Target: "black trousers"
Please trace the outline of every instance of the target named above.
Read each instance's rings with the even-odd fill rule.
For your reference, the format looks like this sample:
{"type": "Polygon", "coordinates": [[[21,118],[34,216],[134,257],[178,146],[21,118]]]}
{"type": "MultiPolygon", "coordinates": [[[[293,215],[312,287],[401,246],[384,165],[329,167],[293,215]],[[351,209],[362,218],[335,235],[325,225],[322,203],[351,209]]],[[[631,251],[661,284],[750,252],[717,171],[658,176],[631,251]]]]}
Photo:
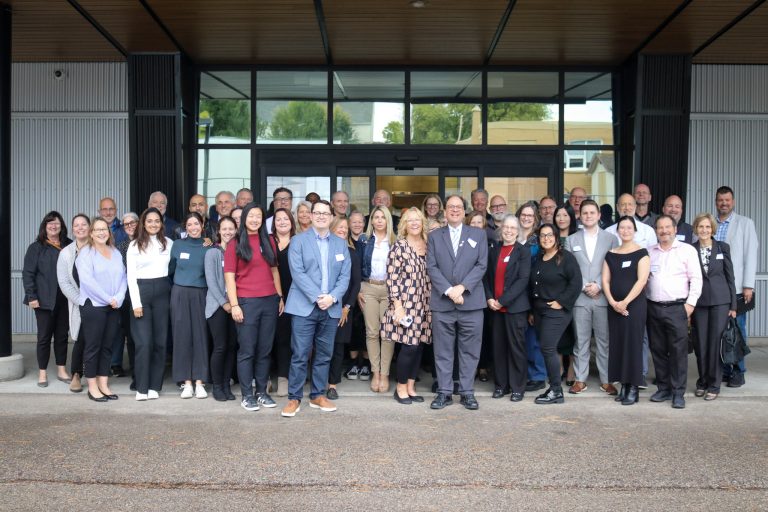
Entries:
{"type": "Polygon", "coordinates": [[[129,365],[132,370],[135,364],[135,341],[132,334],[130,320],[133,315],[133,308],[127,293],[125,299],[120,311],[120,328],[117,337],[118,341],[113,346],[113,351],[116,346],[120,352],[117,354],[113,353],[113,358],[112,365],[122,366],[122,362],[123,354],[122,350],[124,346],[127,348],[129,365]]]}
{"type": "Polygon", "coordinates": [[[683,304],[677,304],[665,306],[648,300],[647,329],[650,348],[652,354],[656,375],[658,390],[670,392],[681,395],[685,392],[687,379],[688,335],[688,318],[683,304]]]}
{"type": "Polygon", "coordinates": [[[697,306],[692,315],[692,320],[694,339],[694,349],[696,356],[699,377],[696,384],[697,388],[702,389],[715,393],[719,393],[722,380],[722,364],[720,358],[720,351],[721,337],[728,321],[729,304],[709,306],[697,306]]]}
{"type": "Polygon", "coordinates": [[[255,379],[256,393],[265,393],[269,373],[275,328],[277,324],[279,302],[279,298],[276,294],[271,296],[251,298],[237,298],[245,320],[237,326],[239,346],[237,356],[238,377],[243,397],[253,396],[252,383],[255,379]]]}
{"type": "Polygon", "coordinates": [[[85,333],[85,338],[83,358],[84,376],[88,378],[94,378],[98,376],[109,376],[112,356],[112,345],[119,328],[119,310],[114,309],[110,306],[94,306],[89,299],[80,308],[83,329],[85,333]]]}
{"type": "Polygon", "coordinates": [[[83,364],[85,335],[82,323],[77,334],[77,338],[74,343],[71,358],[71,373],[83,376],[84,372],[83,364]]]}
{"type": "Polygon", "coordinates": [[[166,341],[168,337],[170,293],[171,285],[167,277],[151,279],[141,279],[137,280],[143,311],[143,315],[140,319],[131,314],[131,329],[136,347],[134,373],[137,392],[145,394],[151,389],[159,392],[162,387],[166,353],[166,341]]]}
{"type": "Polygon", "coordinates": [[[68,313],[68,303],[66,297],[59,291],[53,310],[46,310],[39,308],[34,309],[37,325],[37,351],[38,369],[46,370],[49,362],[51,349],[51,337],[53,341],[55,361],[57,366],[65,366],[67,357],[68,331],[69,326],[68,313]]]}
{"type": "Polygon", "coordinates": [[[494,367],[494,355],[495,357],[493,339],[493,314],[494,312],[489,309],[485,309],[484,312],[482,342],[480,356],[478,364],[478,369],[489,370],[494,367]]]}
{"type": "Polygon", "coordinates": [[[237,332],[235,323],[232,319],[231,315],[219,307],[213,315],[208,320],[208,325],[211,335],[213,347],[210,362],[210,369],[212,384],[219,385],[229,384],[229,380],[233,373],[236,357],[237,332]]]}
{"type": "Polygon", "coordinates": [[[191,380],[209,381],[209,365],[208,330],[204,314],[206,297],[206,289],[202,288],[173,285],[171,292],[171,316],[173,335],[173,346],[172,371],[174,382],[180,382],[191,380]]]}
{"type": "Polygon", "coordinates": [[[560,363],[557,347],[559,341],[572,319],[572,312],[564,309],[552,309],[542,301],[537,301],[534,306],[534,322],[541,350],[545,362],[550,388],[558,390],[562,388],[561,384],[560,363]]]}
{"type": "Polygon", "coordinates": [[[335,385],[341,383],[344,356],[346,351],[347,345],[337,338],[334,343],[334,348],[330,363],[328,383],[335,385]]]}
{"type": "Polygon", "coordinates": [[[399,344],[400,348],[396,364],[396,372],[398,384],[407,384],[408,380],[415,380],[418,376],[424,345],[420,343],[417,345],[411,345],[399,344]]]}
{"type": "Polygon", "coordinates": [[[273,352],[276,360],[277,376],[287,378],[289,371],[291,359],[291,342],[292,324],[291,315],[287,313],[283,313],[277,320],[277,326],[274,339],[273,352]]]}
{"type": "Polygon", "coordinates": [[[527,370],[528,366],[525,339],[525,332],[528,325],[527,320],[527,313],[514,313],[492,312],[492,323],[494,358],[494,379],[496,388],[508,389],[517,393],[524,393],[527,379],[527,370]]]}

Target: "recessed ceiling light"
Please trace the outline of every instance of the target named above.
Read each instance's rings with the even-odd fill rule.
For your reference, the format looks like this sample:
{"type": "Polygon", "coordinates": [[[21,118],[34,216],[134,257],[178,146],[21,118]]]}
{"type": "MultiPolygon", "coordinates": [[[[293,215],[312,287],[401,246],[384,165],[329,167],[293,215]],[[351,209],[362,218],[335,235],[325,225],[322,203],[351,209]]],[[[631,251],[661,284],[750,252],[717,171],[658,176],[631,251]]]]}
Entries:
{"type": "Polygon", "coordinates": [[[423,8],[427,5],[427,1],[425,0],[410,0],[409,4],[410,4],[411,7],[416,8],[423,8]]]}

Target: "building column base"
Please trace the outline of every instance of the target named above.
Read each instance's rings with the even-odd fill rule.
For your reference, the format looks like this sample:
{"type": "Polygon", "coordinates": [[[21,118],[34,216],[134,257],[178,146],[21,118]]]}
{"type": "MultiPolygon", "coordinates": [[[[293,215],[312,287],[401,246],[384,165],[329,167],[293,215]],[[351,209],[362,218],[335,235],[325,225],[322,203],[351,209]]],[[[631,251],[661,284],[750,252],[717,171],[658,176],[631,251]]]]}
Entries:
{"type": "Polygon", "coordinates": [[[17,353],[6,357],[0,357],[0,382],[5,381],[17,380],[22,378],[24,374],[23,356],[17,353]]]}

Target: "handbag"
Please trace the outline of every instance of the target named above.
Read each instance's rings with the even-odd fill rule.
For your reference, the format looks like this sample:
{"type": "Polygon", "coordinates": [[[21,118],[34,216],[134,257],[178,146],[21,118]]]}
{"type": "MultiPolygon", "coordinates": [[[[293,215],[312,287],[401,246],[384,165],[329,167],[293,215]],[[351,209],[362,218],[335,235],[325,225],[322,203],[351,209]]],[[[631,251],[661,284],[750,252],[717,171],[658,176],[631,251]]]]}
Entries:
{"type": "Polygon", "coordinates": [[[720,351],[722,363],[728,365],[737,364],[747,355],[751,352],[747,345],[735,318],[729,318],[727,325],[721,337],[721,342],[720,351]]]}
{"type": "Polygon", "coordinates": [[[744,294],[737,294],[737,306],[736,310],[738,315],[740,315],[753,310],[755,307],[756,295],[754,289],[753,291],[752,300],[748,303],[745,302],[744,294]]]}

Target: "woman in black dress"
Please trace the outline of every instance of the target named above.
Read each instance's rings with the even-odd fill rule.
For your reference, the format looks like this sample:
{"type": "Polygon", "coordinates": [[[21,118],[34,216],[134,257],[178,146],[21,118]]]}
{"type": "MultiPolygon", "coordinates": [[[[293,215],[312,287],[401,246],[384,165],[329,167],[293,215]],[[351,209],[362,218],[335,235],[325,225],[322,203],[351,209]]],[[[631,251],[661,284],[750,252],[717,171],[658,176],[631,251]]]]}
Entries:
{"type": "Polygon", "coordinates": [[[618,222],[617,233],[622,242],[621,246],[608,252],[603,265],[602,286],[608,303],[611,307],[608,311],[609,337],[609,363],[608,374],[609,382],[622,382],[621,392],[615,399],[625,405],[632,405],[638,401],[639,386],[643,384],[642,363],[643,334],[645,329],[647,304],[643,291],[649,275],[650,261],[647,251],[634,242],[636,227],[635,220],[629,216],[624,216],[618,222]]]}
{"type": "MultiPolygon", "coordinates": [[[[272,234],[277,250],[278,271],[283,295],[287,296],[292,283],[292,279],[288,259],[288,251],[291,239],[297,232],[295,221],[289,210],[280,208],[275,211],[273,219],[272,234]]],[[[290,314],[284,312],[278,316],[272,354],[275,361],[277,377],[277,397],[284,397],[288,395],[288,374],[291,358],[291,337],[292,331],[290,314]]]]}

